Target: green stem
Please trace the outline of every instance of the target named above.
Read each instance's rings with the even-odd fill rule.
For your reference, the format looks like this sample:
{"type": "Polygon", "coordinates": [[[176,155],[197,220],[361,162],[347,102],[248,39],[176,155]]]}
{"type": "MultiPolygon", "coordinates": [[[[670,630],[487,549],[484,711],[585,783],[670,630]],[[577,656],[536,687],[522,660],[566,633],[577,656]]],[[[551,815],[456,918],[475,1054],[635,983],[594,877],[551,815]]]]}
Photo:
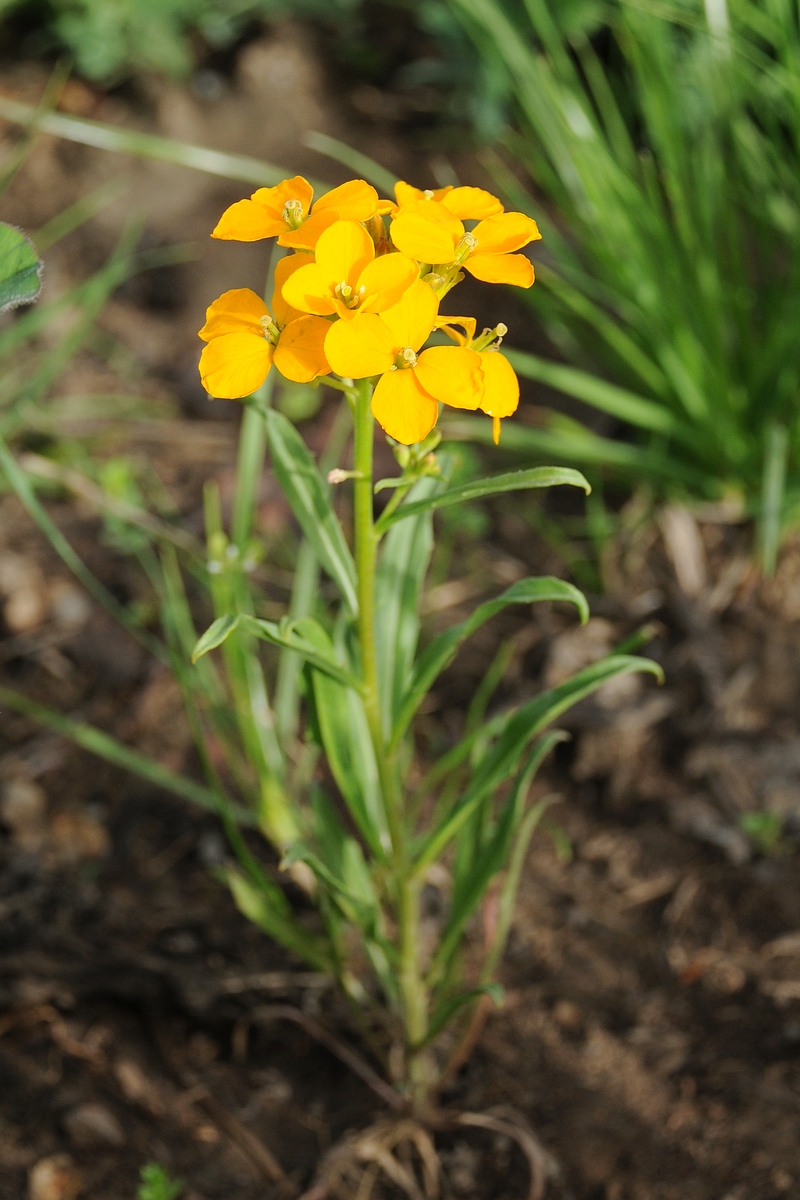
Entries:
{"type": "Polygon", "coordinates": [[[406,1078],[412,1105],[416,1111],[425,1107],[432,1082],[427,1055],[411,1048],[424,1043],[428,1021],[428,996],[420,970],[419,909],[420,880],[414,878],[408,851],[401,794],[394,757],[389,755],[380,714],[375,637],[375,579],[378,540],[373,520],[373,455],[374,423],[371,411],[372,385],[366,380],[357,383],[354,422],[354,512],[355,557],[358,580],[359,627],[364,705],[377,762],[388,825],[392,842],[392,872],[396,890],[397,920],[399,943],[399,978],[407,1047],[406,1078]]]}

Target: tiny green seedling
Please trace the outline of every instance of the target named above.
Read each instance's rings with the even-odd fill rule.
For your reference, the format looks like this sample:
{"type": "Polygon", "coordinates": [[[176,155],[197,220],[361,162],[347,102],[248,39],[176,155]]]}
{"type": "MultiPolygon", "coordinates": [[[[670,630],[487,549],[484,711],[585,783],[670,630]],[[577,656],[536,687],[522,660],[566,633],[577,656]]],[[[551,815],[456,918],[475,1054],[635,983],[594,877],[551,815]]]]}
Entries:
{"type": "Polygon", "coordinates": [[[185,1188],[183,1181],[172,1178],[166,1168],[157,1163],[150,1163],[141,1168],[140,1175],[140,1183],[137,1193],[137,1200],[177,1200],[185,1188]]]}

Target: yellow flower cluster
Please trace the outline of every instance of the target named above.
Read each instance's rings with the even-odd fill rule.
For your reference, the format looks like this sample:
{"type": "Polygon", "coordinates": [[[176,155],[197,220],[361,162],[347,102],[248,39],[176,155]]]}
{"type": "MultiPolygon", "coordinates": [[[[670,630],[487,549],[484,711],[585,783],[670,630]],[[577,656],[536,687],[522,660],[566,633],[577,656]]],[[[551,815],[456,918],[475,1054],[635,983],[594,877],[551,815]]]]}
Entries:
{"type": "Polygon", "coordinates": [[[362,180],[349,181],[313,201],[313,188],[299,175],[272,188],[262,188],[227,209],[213,232],[214,237],[245,242],[277,237],[278,244],[295,251],[278,262],[270,309],[250,288],[227,291],[210,306],[200,337],[206,342],[199,367],[204,387],[214,397],[237,399],[251,394],[262,384],[273,364],[289,380],[306,383],[334,372],[346,381],[378,376],[372,399],[373,414],[390,437],[407,446],[422,441],[436,424],[440,402],[456,408],[483,411],[493,418],[495,442],[499,437],[500,419],[516,411],[520,388],[511,364],[497,349],[507,328],[501,324],[477,336],[475,319],[441,315],[439,303],[467,272],[481,281],[529,287],[535,282],[532,262],[518,250],[540,237],[536,222],[522,213],[505,212],[498,198],[477,187],[451,187],[425,192],[399,181],[393,202],[380,200],[375,189],[362,180]],[[455,344],[423,347],[435,330],[442,330],[455,344]]]}

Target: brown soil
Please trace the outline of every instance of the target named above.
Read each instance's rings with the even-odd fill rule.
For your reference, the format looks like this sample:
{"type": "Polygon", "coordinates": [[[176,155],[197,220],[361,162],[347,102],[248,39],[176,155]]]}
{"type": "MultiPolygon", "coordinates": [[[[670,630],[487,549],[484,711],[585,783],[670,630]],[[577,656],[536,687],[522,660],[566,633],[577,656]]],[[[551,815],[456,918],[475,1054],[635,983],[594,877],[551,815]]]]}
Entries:
{"type": "MultiPolygon", "coordinates": [[[[574,733],[536,786],[564,797],[533,847],[503,975],[508,997],[445,1100],[451,1108],[515,1113],[529,1123],[552,1159],[548,1196],[576,1200],[774,1200],[800,1191],[800,904],[795,843],[800,824],[800,541],[786,547],[774,582],[760,583],[750,564],[750,533],[733,512],[672,509],[648,523],[634,501],[603,564],[607,589],[583,631],[560,611],[507,614],[477,635],[431,697],[419,733],[423,754],[449,744],[459,728],[464,704],[504,637],[516,645],[497,703],[517,702],[590,661],[649,622],[648,651],[665,667],[666,685],[634,679],[610,686],[562,723],[574,733]],[[743,831],[742,816],[774,816],[773,841],[760,848],[743,831]]],[[[22,718],[4,712],[0,740],[3,815],[0,848],[0,1200],[18,1200],[41,1160],[64,1154],[61,1197],[132,1200],[141,1164],[156,1159],[187,1182],[187,1200],[254,1200],[289,1192],[274,1182],[275,1159],[297,1192],[331,1144],[379,1115],[380,1103],[328,1050],[266,1009],[288,1002],[352,1041],[349,1025],[324,983],[285,957],[238,914],[212,872],[228,853],[214,820],[116,771],[22,718]]],[[[149,416],[124,426],[125,451],[147,462],[198,531],[200,484],[211,475],[229,490],[236,445],[230,404],[209,411],[195,380],[196,332],[205,304],[226,286],[258,285],[263,252],[204,240],[218,209],[247,189],[174,168],[136,165],[127,198],[47,256],[51,295],[101,262],[133,194],[146,215],[150,245],[196,237],[202,249],[196,262],[121,289],[102,320],[105,332],[136,356],[149,416]]],[[[95,723],[175,768],[195,769],[174,684],[80,594],[13,499],[0,503],[0,591],[3,597],[2,680],[26,694],[95,723]]],[[[315,58],[296,30],[247,46],[228,91],[212,103],[154,83],[135,99],[83,97],[96,115],[271,159],[333,179],[343,176],[296,146],[308,127],[341,134],[347,115],[318,90],[315,58]]],[[[458,529],[450,577],[432,584],[426,600],[430,628],[462,618],[474,602],[523,574],[564,570],[515,504],[497,504],[483,542],[458,529]]],[[[120,166],[114,159],[44,141],[4,202],[3,217],[33,227],[120,166]]],[[[506,1138],[469,1132],[439,1138],[450,1198],[517,1200],[527,1189],[524,1162],[506,1138]]],[[[82,506],[59,501],[50,511],[96,572],[125,600],[147,595],[136,569],[104,542],[97,522],[82,506]]],[[[82,353],[58,387],[60,395],[107,391],[119,385],[119,359],[82,353]]],[[[377,127],[358,130],[363,147],[400,172],[409,154],[377,127]]],[[[279,542],[288,519],[267,476],[260,519],[264,534],[279,542]]],[[[5,87],[35,96],[40,76],[27,68],[5,73],[5,87]]],[[[87,430],[109,450],[109,425],[87,430]]]]}

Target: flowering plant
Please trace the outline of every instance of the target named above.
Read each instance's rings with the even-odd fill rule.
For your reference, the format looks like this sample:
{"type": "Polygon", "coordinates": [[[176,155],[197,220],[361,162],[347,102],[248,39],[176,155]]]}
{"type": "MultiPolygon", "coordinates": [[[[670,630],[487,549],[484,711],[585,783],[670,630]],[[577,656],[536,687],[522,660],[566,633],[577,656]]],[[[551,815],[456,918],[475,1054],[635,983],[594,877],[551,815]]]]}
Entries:
{"type": "Polygon", "coordinates": [[[383,1097],[423,1118],[432,1113],[437,1092],[464,1059],[491,1002],[502,996],[493,978],[508,933],[527,844],[549,801],[529,802],[530,786],[541,761],[563,734],[543,731],[564,710],[618,673],[658,669],[642,658],[611,656],[534,699],[485,721],[479,704],[463,737],[423,775],[414,757],[413,722],[429,690],[468,637],[506,605],[568,601],[585,621],[587,601],[570,583],[554,578],[524,578],[419,649],[419,602],[432,546],[434,510],[491,493],[564,484],[589,488],[581,474],[567,468],[535,467],[453,486],[436,425],[440,404],[486,412],[496,429],[519,405],[518,379],[499,347],[506,328],[502,323],[477,335],[474,318],[442,314],[440,306],[466,271],[484,281],[531,287],[534,267],[520,251],[539,235],[536,223],[476,187],[421,191],[398,183],[394,202],[384,201],[362,180],[346,184],[315,201],[307,181],[296,177],[235,204],[224,213],[213,236],[248,241],[271,237],[293,253],[277,261],[269,307],[247,288],[227,292],[209,307],[199,372],[211,395],[244,400],[239,486],[231,540],[224,531],[213,490],[207,508],[209,563],[217,618],[194,648],[198,670],[211,650],[222,649],[245,752],[259,786],[249,793],[251,811],[287,871],[317,905],[313,928],[293,912],[285,893],[227,818],[241,862],[225,876],[241,909],[292,951],[337,980],[384,1075],[383,1097]],[[290,611],[279,623],[260,618],[246,583],[254,483],[267,442],[274,470],[304,534],[290,611]],[[343,415],[353,432],[353,468],[321,470],[290,421],[267,402],[273,370],[294,383],[322,383],[344,393],[343,415]],[[492,890],[483,963],[465,979],[462,951],[471,920],[492,890]],[[389,436],[401,473],[376,484],[372,476],[375,420],[389,436]],[[331,485],[353,482],[353,530],[350,542],[334,509],[331,485]],[[433,937],[420,909],[425,886],[441,893],[444,914],[433,937]],[[274,692],[256,652],[258,639],[279,650],[274,692]],[[331,578],[341,599],[337,607],[324,604],[314,583],[317,566],[331,578]],[[379,516],[375,511],[375,492],[393,489],[379,516]],[[285,705],[297,678],[295,709],[285,705]]]}

